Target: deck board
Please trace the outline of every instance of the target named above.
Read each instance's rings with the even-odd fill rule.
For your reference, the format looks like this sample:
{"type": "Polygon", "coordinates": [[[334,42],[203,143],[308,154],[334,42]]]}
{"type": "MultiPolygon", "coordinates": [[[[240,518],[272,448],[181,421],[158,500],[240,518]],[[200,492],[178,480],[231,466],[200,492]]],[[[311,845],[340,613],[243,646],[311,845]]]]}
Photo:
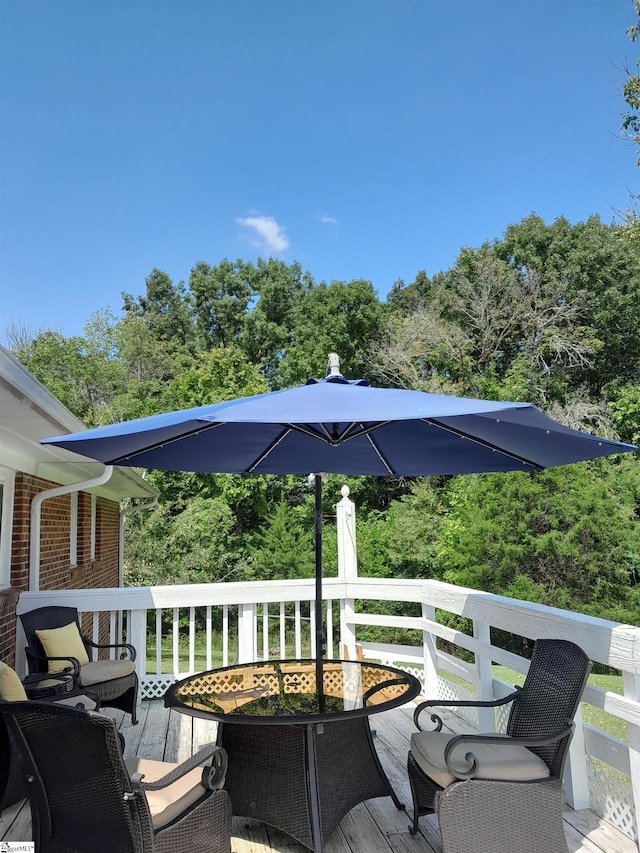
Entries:
{"type": "MultiPolygon", "coordinates": [[[[406,804],[408,812],[398,811],[389,797],[373,799],[357,805],[345,817],[325,844],[324,853],[442,853],[437,821],[434,815],[420,819],[420,832],[414,838],[408,831],[411,807],[411,796],[405,765],[410,735],[414,729],[411,707],[402,707],[370,717],[374,740],[381,762],[400,800],[406,804]]],[[[126,743],[125,754],[168,761],[182,761],[203,745],[216,740],[216,724],[166,710],[161,700],[141,703],[138,725],[132,726],[128,715],[110,708],[105,711],[117,720],[126,743]]],[[[570,853],[637,853],[638,847],[634,842],[589,810],[575,811],[565,806],[565,830],[570,853]]],[[[241,817],[233,819],[232,853],[309,853],[307,849],[279,830],[241,817]]],[[[27,802],[11,806],[0,815],[0,841],[27,842],[31,837],[30,811],[27,802]]]]}

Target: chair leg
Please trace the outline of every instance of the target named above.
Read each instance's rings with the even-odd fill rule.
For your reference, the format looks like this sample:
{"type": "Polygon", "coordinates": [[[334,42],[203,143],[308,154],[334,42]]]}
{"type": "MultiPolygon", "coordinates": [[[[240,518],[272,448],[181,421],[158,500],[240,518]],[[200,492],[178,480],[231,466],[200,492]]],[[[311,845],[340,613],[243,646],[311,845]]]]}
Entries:
{"type": "Polygon", "coordinates": [[[413,836],[417,833],[419,817],[435,812],[435,795],[443,789],[424,774],[410,752],[408,752],[407,767],[411,789],[413,804],[413,820],[408,829],[413,836]]]}
{"type": "Polygon", "coordinates": [[[138,682],[137,682],[124,692],[114,697],[112,696],[108,698],[99,695],[99,685],[94,685],[89,689],[94,689],[100,697],[102,707],[109,707],[116,708],[130,714],[132,725],[138,724],[137,710],[138,682]]]}
{"type": "Polygon", "coordinates": [[[137,712],[137,697],[138,689],[137,684],[133,691],[132,701],[131,708],[131,719],[132,725],[138,725],[137,712]]]}
{"type": "Polygon", "coordinates": [[[135,683],[125,692],[124,697],[126,704],[126,709],[131,715],[131,719],[132,725],[137,725],[138,721],[137,716],[137,704],[139,685],[137,678],[136,678],[135,683]]]}

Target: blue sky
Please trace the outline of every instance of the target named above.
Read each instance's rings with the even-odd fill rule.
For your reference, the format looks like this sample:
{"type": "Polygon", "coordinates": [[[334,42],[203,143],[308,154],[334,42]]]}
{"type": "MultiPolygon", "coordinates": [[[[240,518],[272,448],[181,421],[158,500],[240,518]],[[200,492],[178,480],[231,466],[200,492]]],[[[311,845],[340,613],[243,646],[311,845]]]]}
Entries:
{"type": "Polygon", "coordinates": [[[185,282],[194,263],[273,256],[299,262],[318,281],[369,279],[383,300],[395,280],[411,281],[422,268],[430,275],[452,266],[461,248],[501,237],[506,227],[535,211],[549,223],[562,214],[574,223],[598,213],[606,223],[627,206],[629,191],[639,191],[635,147],[619,138],[625,61],[633,68],[638,49],[625,34],[635,15],[629,0],[123,0],[0,0],[0,193],[0,337],[8,322],[80,335],[91,312],[107,307],[119,315],[122,291],[144,294],[145,278],[154,266],[185,282]]]}

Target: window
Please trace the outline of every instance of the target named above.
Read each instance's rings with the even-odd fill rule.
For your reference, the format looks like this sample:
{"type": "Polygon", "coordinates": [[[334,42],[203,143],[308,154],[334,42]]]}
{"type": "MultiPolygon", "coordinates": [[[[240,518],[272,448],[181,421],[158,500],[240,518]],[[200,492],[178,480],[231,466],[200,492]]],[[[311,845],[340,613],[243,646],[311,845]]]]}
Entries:
{"type": "Polygon", "coordinates": [[[14,489],[15,472],[9,469],[0,468],[0,588],[10,586],[11,578],[11,546],[13,519],[14,489]]]}

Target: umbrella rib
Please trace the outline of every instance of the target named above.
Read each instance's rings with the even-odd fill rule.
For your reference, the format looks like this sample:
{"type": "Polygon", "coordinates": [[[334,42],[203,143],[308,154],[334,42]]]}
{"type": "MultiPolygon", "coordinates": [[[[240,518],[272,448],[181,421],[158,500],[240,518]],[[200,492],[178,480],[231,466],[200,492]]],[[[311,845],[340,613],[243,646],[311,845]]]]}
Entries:
{"type": "Polygon", "coordinates": [[[200,425],[189,431],[182,432],[177,436],[160,440],[143,447],[138,448],[133,451],[110,460],[105,464],[112,464],[116,465],[142,453],[146,453],[182,440],[187,437],[191,437],[213,428],[219,427],[225,425],[221,422],[212,422],[204,425],[200,425]]]}
{"type": "Polygon", "coordinates": [[[268,446],[266,450],[262,453],[245,469],[247,473],[252,473],[289,434],[292,430],[291,425],[283,425],[284,429],[272,443],[268,446]]]}
{"type": "Polygon", "coordinates": [[[252,474],[291,432],[295,432],[330,445],[338,445],[358,437],[366,437],[370,445],[388,472],[390,477],[396,473],[369,434],[389,422],[382,422],[368,427],[364,427],[357,432],[352,432],[357,424],[353,421],[341,434],[339,440],[333,439],[322,423],[322,433],[306,425],[294,424],[283,425],[283,432],[270,444],[268,448],[253,461],[245,470],[252,474]]]}
{"type": "Polygon", "coordinates": [[[387,460],[380,450],[375,442],[369,433],[365,433],[367,439],[372,448],[379,458],[382,463],[388,471],[389,476],[393,476],[396,473],[394,469],[392,469],[387,460]]]}
{"type": "Polygon", "coordinates": [[[287,425],[290,429],[303,435],[325,443],[332,446],[336,446],[341,444],[349,438],[349,433],[354,426],[354,423],[349,424],[341,433],[337,433],[337,431],[331,432],[324,422],[319,422],[319,429],[316,429],[307,424],[299,424],[291,423],[287,425]]]}
{"type": "Polygon", "coordinates": [[[380,421],[365,427],[360,421],[358,430],[358,422],[351,422],[343,429],[341,433],[331,433],[323,422],[319,424],[321,431],[314,429],[308,425],[292,424],[287,425],[290,429],[317,440],[323,441],[331,445],[339,445],[356,438],[365,437],[370,433],[389,425],[391,421],[380,421]]]}
{"type": "Polygon", "coordinates": [[[430,418],[426,418],[422,421],[452,434],[465,439],[521,463],[532,467],[537,470],[541,470],[545,467],[527,458],[508,451],[486,440],[474,436],[466,432],[442,423],[435,419],[430,418]]]}

